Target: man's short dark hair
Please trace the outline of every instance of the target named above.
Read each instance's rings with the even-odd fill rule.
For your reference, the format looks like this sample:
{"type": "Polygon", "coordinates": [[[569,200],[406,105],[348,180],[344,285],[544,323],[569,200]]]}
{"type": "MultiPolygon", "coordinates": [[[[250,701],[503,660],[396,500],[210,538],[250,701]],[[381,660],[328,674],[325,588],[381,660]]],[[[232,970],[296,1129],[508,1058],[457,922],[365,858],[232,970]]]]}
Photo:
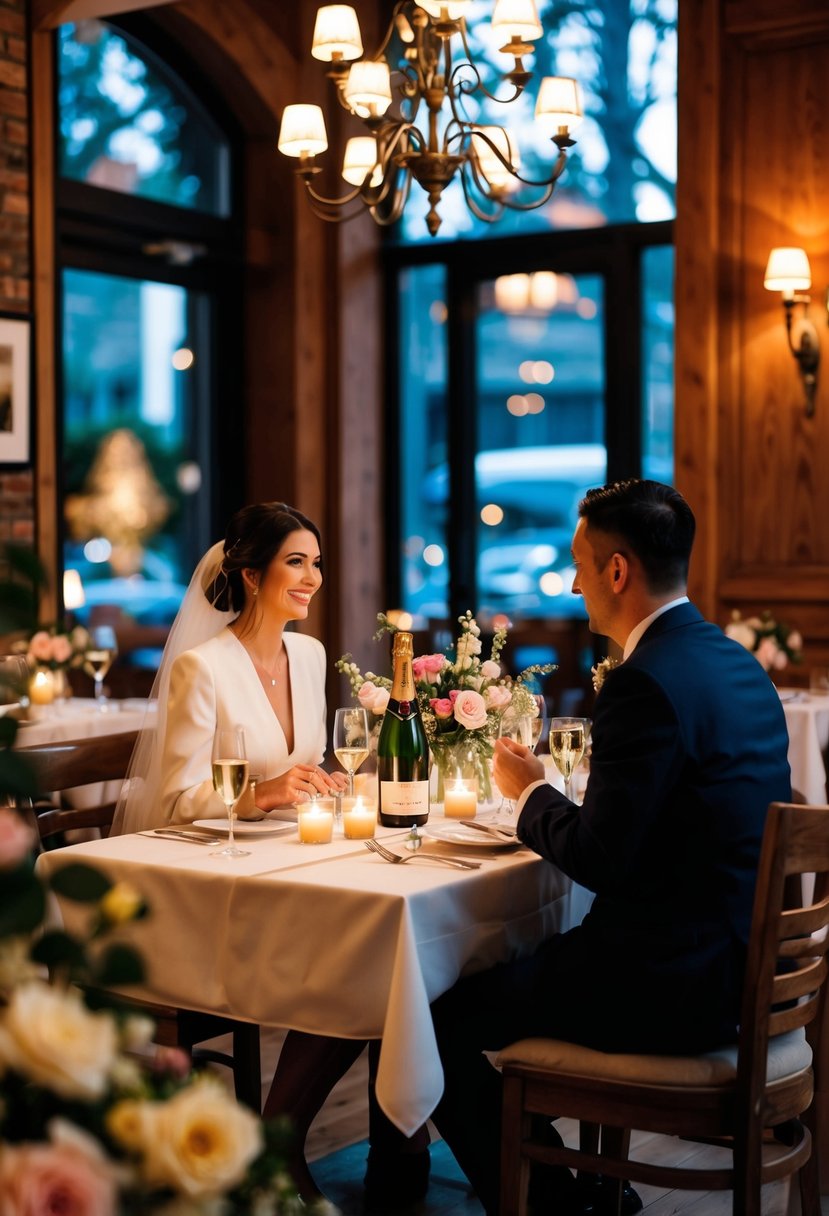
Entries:
{"type": "Polygon", "coordinates": [[[630,551],[641,563],[651,592],[662,593],[684,586],[687,579],[690,556],[695,534],[695,518],[689,505],[679,492],[666,484],[644,479],[629,479],[589,490],[578,506],[579,516],[586,520],[588,531],[606,534],[618,552],[630,551]]]}

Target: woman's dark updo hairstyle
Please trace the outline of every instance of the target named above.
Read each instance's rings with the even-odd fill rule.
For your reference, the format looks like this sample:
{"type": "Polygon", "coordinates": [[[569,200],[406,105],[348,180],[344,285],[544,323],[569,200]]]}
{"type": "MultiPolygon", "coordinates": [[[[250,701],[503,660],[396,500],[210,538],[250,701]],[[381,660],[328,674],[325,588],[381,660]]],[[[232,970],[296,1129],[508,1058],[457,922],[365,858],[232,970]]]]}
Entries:
{"type": "Polygon", "coordinates": [[[205,588],[206,598],[216,610],[242,612],[246,597],[242,571],[248,568],[263,573],[291,533],[302,529],[312,533],[321,547],[320,533],[316,525],[295,508],[279,501],[245,506],[230,519],[226,532],[223,561],[215,577],[205,588]]]}

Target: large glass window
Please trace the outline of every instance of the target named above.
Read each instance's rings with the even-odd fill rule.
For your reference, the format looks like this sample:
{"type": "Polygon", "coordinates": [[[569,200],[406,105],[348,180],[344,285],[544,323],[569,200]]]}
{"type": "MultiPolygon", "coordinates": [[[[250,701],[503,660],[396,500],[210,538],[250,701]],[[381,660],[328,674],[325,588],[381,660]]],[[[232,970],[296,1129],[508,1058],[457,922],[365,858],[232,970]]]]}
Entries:
{"type": "Polygon", "coordinates": [[[229,143],[179,78],[175,77],[146,48],[120,30],[95,19],[61,26],[58,42],[59,169],[64,177],[113,190],[225,216],[229,211],[229,143]]]}

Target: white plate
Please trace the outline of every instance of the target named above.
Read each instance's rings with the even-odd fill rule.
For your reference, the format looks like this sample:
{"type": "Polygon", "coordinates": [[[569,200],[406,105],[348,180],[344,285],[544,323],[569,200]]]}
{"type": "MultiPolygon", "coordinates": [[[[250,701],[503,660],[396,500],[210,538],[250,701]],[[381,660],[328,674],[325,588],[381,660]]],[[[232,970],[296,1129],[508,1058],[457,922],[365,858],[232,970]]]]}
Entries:
{"type": "Polygon", "coordinates": [[[425,824],[421,830],[424,835],[444,843],[493,849],[518,847],[522,843],[517,837],[512,841],[506,838],[502,840],[485,832],[448,820],[425,824]]]}
{"type": "MultiPolygon", "coordinates": [[[[240,837],[271,836],[296,831],[296,825],[268,820],[256,821],[234,820],[234,836],[240,837]]],[[[220,834],[228,834],[229,828],[226,820],[216,819],[201,819],[193,822],[192,826],[220,834]]],[[[190,825],[182,823],[181,827],[185,829],[190,825]]]]}

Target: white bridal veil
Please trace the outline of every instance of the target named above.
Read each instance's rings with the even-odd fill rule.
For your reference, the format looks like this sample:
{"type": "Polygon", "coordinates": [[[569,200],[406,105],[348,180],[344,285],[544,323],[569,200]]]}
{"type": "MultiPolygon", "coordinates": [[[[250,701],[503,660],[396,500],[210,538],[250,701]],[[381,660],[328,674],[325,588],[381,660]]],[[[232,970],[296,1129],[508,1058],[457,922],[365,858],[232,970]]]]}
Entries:
{"type": "Polygon", "coordinates": [[[115,812],[112,830],[113,835],[130,833],[159,825],[158,801],[161,783],[161,766],[166,726],[167,701],[171,667],[175,659],[182,653],[218,635],[238,614],[233,611],[222,612],[214,608],[205,596],[205,590],[217,576],[224,556],[224,544],[220,541],[212,546],[197,565],[178,613],[172,625],[150,695],[150,704],[144,719],[115,812]]]}

